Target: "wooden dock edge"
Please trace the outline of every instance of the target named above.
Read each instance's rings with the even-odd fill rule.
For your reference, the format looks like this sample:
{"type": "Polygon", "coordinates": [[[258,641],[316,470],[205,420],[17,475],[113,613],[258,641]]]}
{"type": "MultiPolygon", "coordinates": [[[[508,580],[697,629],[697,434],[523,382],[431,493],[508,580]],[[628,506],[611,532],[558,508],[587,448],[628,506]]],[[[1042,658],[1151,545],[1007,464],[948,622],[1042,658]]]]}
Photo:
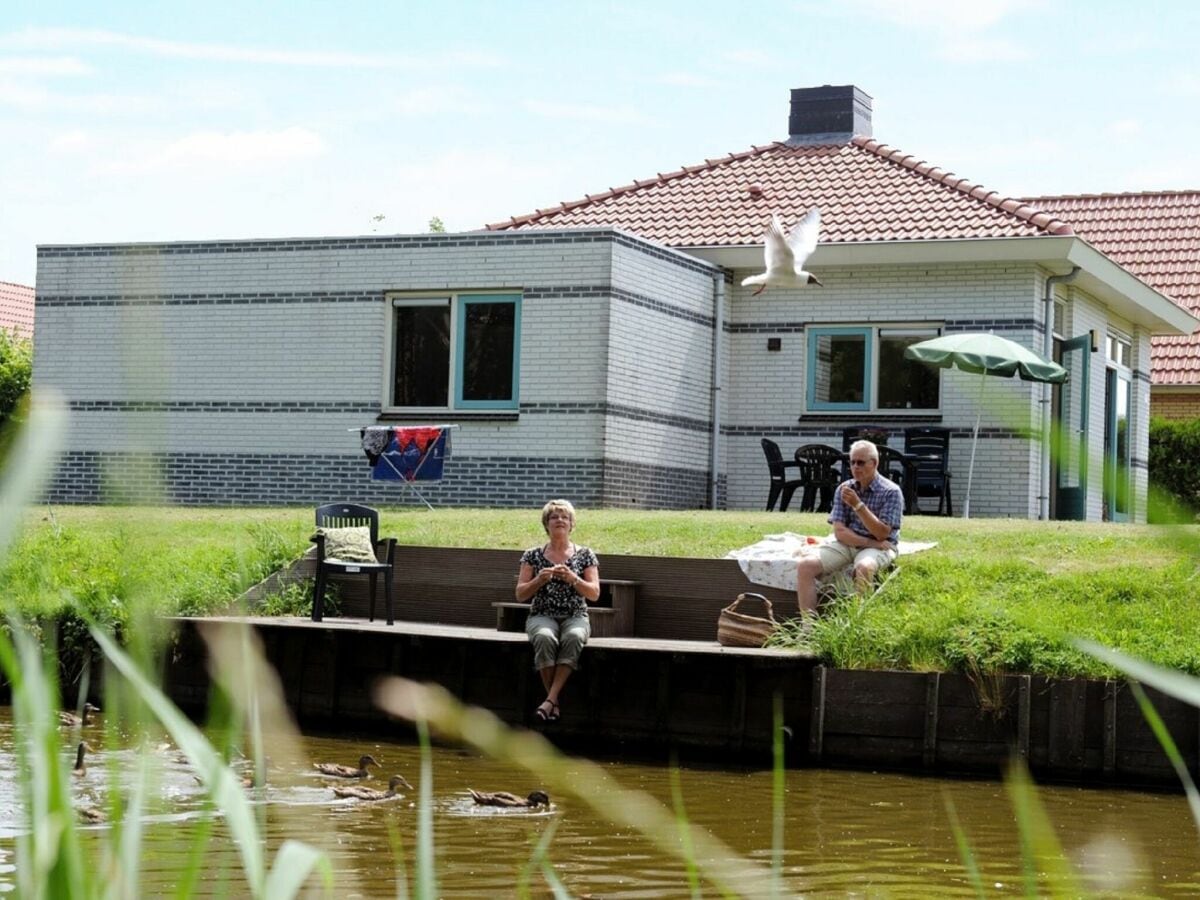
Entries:
{"type": "MultiPolygon", "coordinates": [[[[770,765],[774,696],[783,697],[787,766],[824,765],[943,774],[1000,775],[1013,757],[1022,758],[1038,780],[1082,783],[1178,785],[1174,771],[1130,691],[1118,682],[1019,675],[969,678],[961,674],[831,669],[800,655],[766,651],[733,651],[711,642],[609,638],[593,641],[563,696],[563,719],[545,734],[568,752],[659,758],[715,759],[738,764],[770,765]]],[[[410,625],[408,629],[343,622],[325,623],[252,619],[285,689],[286,700],[302,726],[387,734],[410,733],[407,725],[389,719],[373,707],[369,691],[378,678],[391,674],[442,684],[465,702],[488,709],[512,726],[535,727],[532,712],[541,698],[525,636],[486,629],[410,625]]],[[[164,678],[171,698],[192,714],[202,713],[210,690],[205,649],[192,620],[180,620],[181,629],[164,678]]],[[[1191,772],[1200,771],[1200,713],[1193,707],[1146,689],[1191,772]]]]}

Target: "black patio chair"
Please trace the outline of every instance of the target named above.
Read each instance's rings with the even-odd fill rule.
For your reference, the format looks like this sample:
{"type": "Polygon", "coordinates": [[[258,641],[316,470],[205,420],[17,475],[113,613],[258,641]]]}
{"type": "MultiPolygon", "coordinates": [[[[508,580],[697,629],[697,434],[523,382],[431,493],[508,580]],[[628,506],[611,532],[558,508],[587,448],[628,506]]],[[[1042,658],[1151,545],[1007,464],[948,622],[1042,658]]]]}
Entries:
{"type": "Polygon", "coordinates": [[[795,459],[800,471],[803,487],[801,511],[828,512],[831,508],[836,489],[843,480],[843,470],[847,464],[845,455],[832,446],[821,444],[808,444],[800,447],[795,451],[795,459]]]}
{"type": "Polygon", "coordinates": [[[769,495],[765,511],[773,511],[777,500],[782,496],[780,511],[786,512],[795,490],[802,485],[801,479],[787,479],[787,470],[798,465],[794,462],[784,461],[778,444],[770,439],[762,438],[761,445],[767,460],[770,478],[769,495]]]}
{"type": "Polygon", "coordinates": [[[920,497],[938,497],[937,514],[953,515],[951,488],[951,475],[948,466],[950,432],[947,428],[921,426],[906,428],[905,433],[905,453],[916,462],[917,474],[917,487],[914,497],[914,512],[920,513],[919,502],[920,497]]]}
{"type": "Polygon", "coordinates": [[[918,469],[915,460],[891,447],[885,445],[877,447],[879,455],[878,473],[894,482],[901,488],[904,499],[903,514],[910,515],[915,507],[918,481],[918,469]]]}
{"type": "Polygon", "coordinates": [[[376,556],[376,563],[326,559],[325,536],[319,532],[312,537],[317,546],[312,620],[319,622],[323,619],[325,586],[329,574],[364,574],[369,579],[369,620],[374,621],[377,576],[383,574],[388,625],[394,625],[394,593],[393,582],[396,539],[390,538],[380,541],[378,534],[379,515],[376,510],[365,506],[350,504],[327,504],[316,508],[315,519],[318,528],[369,527],[370,543],[376,556]],[[379,561],[381,547],[384,551],[384,561],[379,561]]]}

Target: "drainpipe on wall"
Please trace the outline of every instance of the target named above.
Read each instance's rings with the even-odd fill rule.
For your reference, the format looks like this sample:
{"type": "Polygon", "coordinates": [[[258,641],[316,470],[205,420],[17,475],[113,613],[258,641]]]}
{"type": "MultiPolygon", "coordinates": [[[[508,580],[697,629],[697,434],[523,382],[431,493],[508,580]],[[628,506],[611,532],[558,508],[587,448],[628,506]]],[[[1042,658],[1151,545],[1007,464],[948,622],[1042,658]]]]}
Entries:
{"type": "MultiPolygon", "coordinates": [[[[1042,383],[1042,417],[1041,429],[1043,450],[1042,455],[1039,500],[1039,520],[1049,520],[1049,480],[1051,464],[1050,451],[1050,423],[1052,386],[1048,383],[1042,383]]],[[[1044,295],[1044,319],[1043,356],[1050,360],[1052,352],[1052,344],[1054,288],[1056,284],[1066,284],[1072,282],[1081,270],[1079,266],[1073,266],[1071,272],[1061,275],[1051,275],[1045,280],[1044,295]]]]}
{"type": "Polygon", "coordinates": [[[711,396],[712,400],[712,424],[710,470],[711,474],[710,493],[710,509],[718,509],[718,468],[720,433],[720,394],[722,378],[720,341],[722,337],[723,327],[725,292],[725,272],[722,270],[714,275],[714,329],[711,396]]]}

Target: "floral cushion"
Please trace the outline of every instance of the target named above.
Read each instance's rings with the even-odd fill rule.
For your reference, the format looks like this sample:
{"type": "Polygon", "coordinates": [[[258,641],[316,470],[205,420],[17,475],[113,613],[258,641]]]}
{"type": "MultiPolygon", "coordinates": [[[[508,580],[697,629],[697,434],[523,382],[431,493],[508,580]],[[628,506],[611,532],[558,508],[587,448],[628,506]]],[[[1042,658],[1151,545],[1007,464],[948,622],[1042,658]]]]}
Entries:
{"type": "Polygon", "coordinates": [[[369,526],[355,526],[357,527],[319,528],[318,533],[325,536],[325,558],[351,562],[376,563],[377,559],[371,543],[369,526]]]}

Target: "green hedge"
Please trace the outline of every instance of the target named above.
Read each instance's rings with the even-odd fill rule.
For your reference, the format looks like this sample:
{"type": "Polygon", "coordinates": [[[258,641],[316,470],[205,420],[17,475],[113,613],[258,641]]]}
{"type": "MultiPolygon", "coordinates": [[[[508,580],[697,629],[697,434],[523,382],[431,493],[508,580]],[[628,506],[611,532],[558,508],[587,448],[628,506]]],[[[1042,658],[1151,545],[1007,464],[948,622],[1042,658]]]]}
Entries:
{"type": "Polygon", "coordinates": [[[1200,509],[1200,418],[1182,421],[1152,418],[1150,424],[1149,451],[1149,479],[1152,491],[1149,518],[1151,522],[1192,521],[1200,509]]]}

